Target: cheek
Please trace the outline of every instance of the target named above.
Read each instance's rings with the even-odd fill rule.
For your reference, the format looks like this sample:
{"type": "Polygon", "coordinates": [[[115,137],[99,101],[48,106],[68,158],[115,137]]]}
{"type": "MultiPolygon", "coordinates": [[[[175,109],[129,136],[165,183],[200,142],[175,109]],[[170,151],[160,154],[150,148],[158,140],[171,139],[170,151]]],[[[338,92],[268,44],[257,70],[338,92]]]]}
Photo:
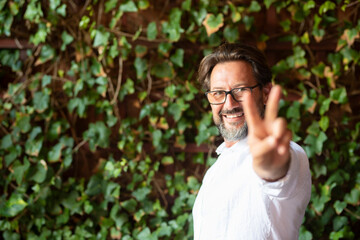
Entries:
{"type": "Polygon", "coordinates": [[[221,109],[221,105],[211,105],[212,112],[214,116],[218,115],[221,109]]]}

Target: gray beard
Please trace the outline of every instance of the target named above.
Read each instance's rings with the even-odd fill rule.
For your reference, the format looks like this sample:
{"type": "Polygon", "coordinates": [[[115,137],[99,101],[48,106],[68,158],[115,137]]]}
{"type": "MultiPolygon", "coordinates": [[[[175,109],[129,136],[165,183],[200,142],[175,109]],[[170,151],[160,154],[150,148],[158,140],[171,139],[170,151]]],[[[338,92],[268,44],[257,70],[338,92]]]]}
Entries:
{"type": "MultiPolygon", "coordinates": [[[[221,117],[220,118],[220,123],[216,125],[222,137],[227,141],[232,142],[241,140],[247,137],[248,133],[248,127],[246,122],[244,122],[243,126],[238,128],[237,129],[234,125],[234,128],[227,129],[224,124],[221,117]]],[[[267,106],[264,106],[264,108],[260,110],[259,108],[260,116],[262,118],[264,118],[265,112],[265,107],[267,106]]]]}
{"type": "Polygon", "coordinates": [[[243,139],[247,137],[248,131],[247,123],[245,121],[243,125],[243,126],[239,128],[235,128],[227,129],[222,121],[221,122],[221,123],[217,125],[217,127],[220,133],[225,140],[231,142],[238,141],[243,139]]]}

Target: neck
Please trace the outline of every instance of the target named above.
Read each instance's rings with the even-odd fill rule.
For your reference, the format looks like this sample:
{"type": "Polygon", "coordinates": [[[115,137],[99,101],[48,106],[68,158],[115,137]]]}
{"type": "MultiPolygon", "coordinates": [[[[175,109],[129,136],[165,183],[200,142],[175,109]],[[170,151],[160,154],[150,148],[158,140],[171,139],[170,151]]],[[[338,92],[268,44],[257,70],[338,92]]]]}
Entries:
{"type": "Polygon", "coordinates": [[[238,142],[239,141],[230,141],[224,140],[225,144],[226,147],[229,148],[233,146],[234,144],[238,142]]]}

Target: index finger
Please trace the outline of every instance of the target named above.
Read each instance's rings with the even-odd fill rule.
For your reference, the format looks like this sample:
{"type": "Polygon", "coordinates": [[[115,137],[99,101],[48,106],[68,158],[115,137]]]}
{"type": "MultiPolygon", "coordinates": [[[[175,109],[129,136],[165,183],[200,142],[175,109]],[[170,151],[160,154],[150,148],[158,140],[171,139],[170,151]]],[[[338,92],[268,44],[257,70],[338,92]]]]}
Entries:
{"type": "Polygon", "coordinates": [[[273,86],[270,92],[266,107],[265,114],[265,121],[273,121],[277,118],[278,112],[279,103],[281,96],[281,87],[278,85],[274,85],[276,86],[273,86]]]}
{"type": "Polygon", "coordinates": [[[255,103],[255,101],[251,93],[246,93],[244,97],[243,98],[243,108],[245,115],[246,122],[248,126],[249,130],[249,132],[254,132],[255,128],[255,126],[260,126],[262,120],[261,119],[260,114],[257,107],[255,103]]]}

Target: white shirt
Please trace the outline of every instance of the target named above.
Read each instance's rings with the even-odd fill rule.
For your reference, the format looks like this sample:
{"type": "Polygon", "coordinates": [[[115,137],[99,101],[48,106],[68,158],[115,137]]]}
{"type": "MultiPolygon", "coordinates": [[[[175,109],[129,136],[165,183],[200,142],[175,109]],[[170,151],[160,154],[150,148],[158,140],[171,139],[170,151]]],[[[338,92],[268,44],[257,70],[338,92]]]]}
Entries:
{"type": "Polygon", "coordinates": [[[220,155],[217,160],[210,168],[205,175],[193,208],[194,230],[194,240],[281,240],[298,239],[299,229],[303,219],[306,207],[310,199],[311,191],[311,178],[307,156],[301,147],[294,142],[290,143],[291,160],[289,169],[285,177],[275,182],[268,182],[258,177],[252,166],[252,158],[246,138],[238,142],[231,147],[226,148],[224,143],[218,147],[217,151],[220,155]]]}

